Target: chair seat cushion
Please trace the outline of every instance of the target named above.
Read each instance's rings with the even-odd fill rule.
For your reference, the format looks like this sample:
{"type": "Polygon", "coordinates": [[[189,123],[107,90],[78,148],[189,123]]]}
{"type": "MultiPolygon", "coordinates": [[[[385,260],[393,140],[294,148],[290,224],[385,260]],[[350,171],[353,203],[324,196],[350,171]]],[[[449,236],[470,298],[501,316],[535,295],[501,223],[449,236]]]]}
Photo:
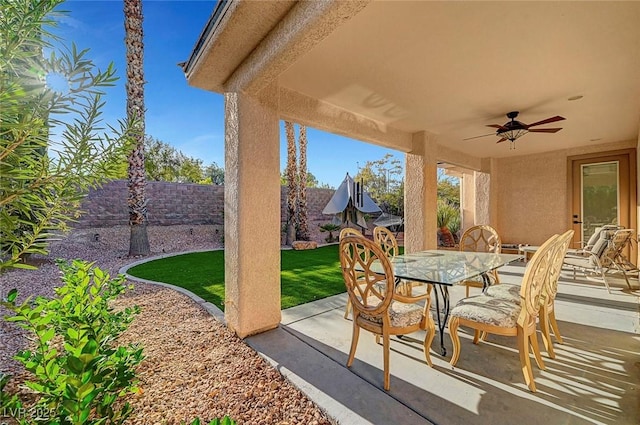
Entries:
{"type": "Polygon", "coordinates": [[[517,326],[517,320],[521,310],[521,306],[512,302],[483,294],[482,295],[461,299],[450,312],[451,317],[455,317],[498,327],[513,328],[517,326]]]}
{"type": "MultiPolygon", "coordinates": [[[[423,318],[424,309],[423,306],[416,304],[411,304],[394,301],[392,301],[388,311],[390,319],[390,323],[392,327],[404,327],[413,326],[420,323],[423,318]]],[[[361,312],[361,317],[371,322],[382,324],[382,316],[371,316],[361,312]]],[[[375,300],[370,300],[371,303],[375,303],[375,300]]]]}
{"type": "Polygon", "coordinates": [[[506,300],[520,305],[521,300],[520,293],[521,287],[520,285],[506,284],[500,284],[491,286],[485,291],[485,295],[506,300]]]}

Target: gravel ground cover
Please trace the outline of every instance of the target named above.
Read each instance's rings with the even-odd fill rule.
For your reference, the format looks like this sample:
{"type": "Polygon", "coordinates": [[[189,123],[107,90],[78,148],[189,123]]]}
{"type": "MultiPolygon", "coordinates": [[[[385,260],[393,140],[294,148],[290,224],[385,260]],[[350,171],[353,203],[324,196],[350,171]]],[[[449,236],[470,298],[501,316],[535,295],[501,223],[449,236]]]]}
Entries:
{"type": "MultiPolygon", "coordinates": [[[[286,380],[254,351],[189,298],[170,289],[135,282],[135,288],[117,301],[116,308],[137,305],[142,309],[122,338],[122,343],[139,342],[144,348],[145,359],[137,370],[142,392],[127,398],[135,410],[128,424],[179,424],[197,417],[208,420],[228,414],[240,424],[331,424],[330,418],[300,391],[286,380]]],[[[127,257],[129,234],[128,226],[109,228],[79,229],[51,244],[49,257],[37,258],[39,270],[13,270],[0,277],[0,295],[5,295],[11,288],[17,288],[22,299],[29,295],[52,296],[54,287],[60,284],[58,267],[52,261],[57,258],[73,259],[78,258],[95,262],[97,266],[115,276],[121,267],[136,260],[127,257]]],[[[150,243],[155,254],[219,248],[213,226],[148,227],[150,243]]],[[[13,324],[1,320],[0,328],[0,371],[13,375],[8,390],[29,397],[29,391],[19,384],[29,377],[20,364],[12,359],[16,352],[27,347],[28,342],[23,331],[13,324]]],[[[8,314],[0,307],[0,315],[8,314]]]]}

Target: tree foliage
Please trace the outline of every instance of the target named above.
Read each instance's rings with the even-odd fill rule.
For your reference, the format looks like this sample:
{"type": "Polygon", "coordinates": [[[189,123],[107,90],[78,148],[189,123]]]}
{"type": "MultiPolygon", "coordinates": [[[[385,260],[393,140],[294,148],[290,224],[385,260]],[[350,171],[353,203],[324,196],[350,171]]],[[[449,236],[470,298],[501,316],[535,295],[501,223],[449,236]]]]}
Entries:
{"type": "MultiPolygon", "coordinates": [[[[385,212],[397,215],[404,216],[404,168],[400,160],[396,159],[390,154],[385,154],[383,158],[373,161],[367,161],[355,177],[356,181],[361,181],[369,194],[385,212]]],[[[439,199],[445,200],[448,204],[459,210],[460,206],[460,185],[457,178],[446,175],[444,169],[438,167],[437,195],[439,199]]]]}
{"type": "Polygon", "coordinates": [[[224,168],[219,167],[214,161],[213,163],[205,168],[205,172],[206,178],[202,183],[208,183],[216,185],[224,185],[224,168]]]}
{"type": "MultiPolygon", "coordinates": [[[[320,183],[315,175],[308,171],[307,170],[306,177],[306,188],[332,188],[329,184],[325,183],[320,183]]],[[[281,172],[281,185],[288,186],[288,181],[286,169],[281,172]]]]}
{"type": "Polygon", "coordinates": [[[450,204],[459,209],[461,204],[460,201],[460,189],[459,178],[448,176],[443,168],[438,168],[437,195],[438,199],[446,200],[450,204]]]}
{"type": "Polygon", "coordinates": [[[106,133],[101,115],[103,88],[114,84],[117,78],[112,64],[105,70],[98,70],[88,56],[88,50],[79,50],[73,43],[70,47],[50,33],[55,24],[54,10],[63,0],[16,0],[4,3],[0,12],[0,149],[0,271],[9,267],[28,267],[19,260],[30,253],[46,253],[46,239],[52,237],[55,231],[68,229],[68,223],[78,216],[80,201],[90,189],[117,175],[118,169],[130,147],[134,122],[119,121],[117,127],[109,126],[106,133]]]}
{"type": "Polygon", "coordinates": [[[400,160],[396,159],[390,154],[386,154],[383,158],[373,161],[367,161],[357,174],[354,180],[361,181],[369,194],[385,212],[400,216],[404,216],[404,170],[400,160]]]}
{"type": "Polygon", "coordinates": [[[147,135],[144,142],[145,148],[145,170],[147,180],[154,181],[161,181],[187,183],[206,183],[220,185],[224,183],[224,169],[218,166],[215,162],[210,165],[205,167],[202,160],[188,156],[169,144],[147,135]]]}

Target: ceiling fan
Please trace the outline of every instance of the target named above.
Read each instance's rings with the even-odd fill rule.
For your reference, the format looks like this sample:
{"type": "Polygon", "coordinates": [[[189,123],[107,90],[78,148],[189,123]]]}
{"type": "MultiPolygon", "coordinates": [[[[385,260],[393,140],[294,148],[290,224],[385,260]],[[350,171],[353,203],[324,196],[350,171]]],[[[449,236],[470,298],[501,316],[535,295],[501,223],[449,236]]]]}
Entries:
{"type": "MultiPolygon", "coordinates": [[[[520,137],[529,132],[550,133],[555,133],[561,130],[562,128],[531,129],[531,127],[550,123],[558,121],[565,120],[565,118],[560,116],[555,116],[530,124],[526,124],[515,120],[519,113],[518,111],[512,111],[507,114],[507,117],[512,120],[503,125],[493,124],[487,125],[487,127],[497,128],[495,135],[501,138],[496,142],[499,143],[508,140],[513,142],[520,137]]],[[[486,134],[488,135],[477,136],[465,139],[463,140],[468,140],[491,135],[492,134],[486,134]]]]}

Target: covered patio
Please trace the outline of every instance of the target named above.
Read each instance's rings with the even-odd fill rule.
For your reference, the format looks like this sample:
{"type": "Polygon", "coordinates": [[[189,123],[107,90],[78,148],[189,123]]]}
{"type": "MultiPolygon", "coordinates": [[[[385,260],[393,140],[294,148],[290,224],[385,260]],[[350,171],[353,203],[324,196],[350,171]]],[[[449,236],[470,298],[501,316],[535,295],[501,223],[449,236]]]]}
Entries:
{"type": "MultiPolygon", "coordinates": [[[[182,66],[190,86],[225,94],[225,323],[342,423],[533,424],[570,423],[636,424],[640,418],[638,364],[638,296],[619,287],[610,296],[601,284],[562,275],[556,311],[565,342],[543,372],[534,366],[538,392],[532,395],[523,382],[514,342],[497,336],[475,347],[466,333],[459,363],[452,369],[448,358],[433,354],[435,368],[429,368],[412,338],[393,339],[391,360],[391,391],[382,391],[381,348],[363,334],[353,368],[345,369],[352,324],[343,318],[346,294],[288,310],[280,311],[280,219],[279,120],[286,120],[405,152],[405,252],[436,249],[437,166],[445,164],[463,177],[464,227],[486,223],[497,229],[503,242],[539,245],[550,236],[574,228],[578,244],[583,230],[580,166],[591,163],[616,163],[616,223],[636,230],[638,213],[637,180],[640,110],[640,2],[544,2],[232,1],[219,0],[191,56],[182,66]],[[504,139],[507,114],[519,110],[518,120],[548,131],[504,139]]],[[[519,282],[525,265],[516,263],[500,270],[504,282],[519,282]]],[[[463,295],[463,287],[451,292],[452,304],[463,295]]],[[[637,261],[636,247],[628,256],[637,261]]]]}
{"type": "MultiPolygon", "coordinates": [[[[401,339],[393,338],[391,345],[391,387],[389,392],[383,391],[382,348],[369,333],[362,333],[353,366],[348,370],[345,365],[349,351],[352,321],[343,319],[346,294],[284,310],[281,328],[247,338],[247,342],[341,424],[390,424],[395,423],[453,425],[462,424],[510,425],[519,421],[528,424],[637,424],[640,417],[640,378],[639,373],[638,298],[624,291],[626,285],[622,279],[616,283],[614,294],[609,295],[601,285],[564,270],[560,280],[556,311],[564,344],[555,344],[556,358],[552,360],[543,353],[546,370],[534,369],[538,391],[534,394],[529,391],[522,378],[515,339],[495,336],[478,345],[473,345],[471,332],[463,333],[461,358],[455,368],[448,365],[449,357],[441,357],[434,340],[431,355],[435,367],[429,368],[422,354],[421,335],[416,333],[401,339]]],[[[515,283],[521,278],[525,265],[521,262],[501,268],[501,281],[515,283]]],[[[451,289],[453,302],[464,296],[464,286],[451,289]]],[[[452,342],[446,334],[446,344],[450,350],[452,342]]]]}
{"type": "MultiPolygon", "coordinates": [[[[618,222],[626,227],[637,229],[637,155],[640,115],[640,2],[514,2],[248,1],[219,0],[183,70],[190,85],[225,95],[225,200],[226,322],[241,338],[275,328],[281,323],[279,284],[280,194],[279,120],[287,120],[405,152],[405,247],[408,252],[436,248],[436,168],[445,163],[463,174],[464,225],[489,224],[498,230],[504,242],[538,245],[549,236],[573,228],[581,235],[582,210],[576,200],[582,180],[573,170],[587,162],[615,161],[619,185],[618,222]],[[519,110],[518,121],[531,124],[559,116],[566,119],[536,128],[563,128],[555,133],[529,133],[511,142],[495,134],[507,123],[506,113],[519,110]]],[[[637,259],[637,248],[629,256],[637,259]]]]}

